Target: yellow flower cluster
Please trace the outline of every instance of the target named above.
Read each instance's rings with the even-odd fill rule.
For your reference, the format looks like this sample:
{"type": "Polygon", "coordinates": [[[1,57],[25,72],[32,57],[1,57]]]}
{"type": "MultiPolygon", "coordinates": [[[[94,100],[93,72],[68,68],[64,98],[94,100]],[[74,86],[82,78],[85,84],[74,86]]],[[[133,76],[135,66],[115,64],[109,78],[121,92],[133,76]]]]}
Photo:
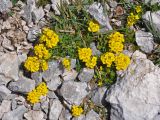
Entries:
{"type": "Polygon", "coordinates": [[[118,32],[114,32],[116,33],[112,33],[109,37],[109,45],[110,51],[115,52],[113,53],[118,53],[123,51],[123,45],[124,39],[124,35],[118,32]]]}
{"type": "Polygon", "coordinates": [[[89,24],[88,31],[93,32],[98,32],[100,28],[99,24],[93,21],[90,21],[89,24]]]}
{"type": "Polygon", "coordinates": [[[115,57],[113,53],[109,52],[104,53],[106,54],[101,55],[101,60],[103,64],[107,65],[107,67],[111,67],[112,63],[115,61],[115,57]]]}
{"type": "Polygon", "coordinates": [[[73,105],[71,109],[72,115],[72,116],[76,117],[80,116],[83,112],[83,110],[81,106],[73,105]]]}
{"type": "Polygon", "coordinates": [[[92,55],[92,50],[89,48],[80,48],[78,51],[79,59],[83,61],[84,63],[85,61],[85,64],[87,67],[92,69],[96,66],[97,62],[97,57],[93,56],[92,55]]]}
{"type": "Polygon", "coordinates": [[[64,58],[62,62],[63,66],[67,69],[70,70],[70,68],[71,64],[69,59],[65,58],[64,58]]]}
{"type": "Polygon", "coordinates": [[[109,43],[110,51],[112,52],[106,52],[106,53],[101,55],[101,59],[102,63],[106,65],[107,67],[111,67],[112,63],[115,63],[116,69],[119,70],[125,70],[128,66],[130,63],[130,58],[127,56],[119,52],[122,52],[123,50],[124,35],[118,32],[114,32],[116,33],[112,33],[109,37],[109,43]]]}
{"type": "Polygon", "coordinates": [[[39,70],[40,64],[40,63],[37,57],[28,57],[24,64],[24,65],[27,70],[31,72],[35,72],[39,70]]]}
{"type": "Polygon", "coordinates": [[[51,56],[50,51],[49,53],[49,48],[54,48],[52,47],[56,46],[59,41],[59,39],[58,35],[51,30],[47,28],[44,28],[42,32],[42,34],[40,38],[40,44],[37,44],[34,48],[34,52],[35,56],[31,57],[28,57],[24,64],[25,68],[29,71],[32,72],[36,72],[40,70],[44,71],[48,69],[48,64],[46,60],[48,60],[51,56]]]}
{"type": "Polygon", "coordinates": [[[132,26],[140,19],[140,15],[139,15],[142,11],[142,7],[140,6],[136,6],[135,9],[136,13],[134,14],[135,13],[130,13],[130,14],[127,18],[127,26],[130,26],[128,27],[132,26]]]}
{"type": "Polygon", "coordinates": [[[45,96],[48,92],[48,89],[45,83],[43,82],[39,84],[36,89],[35,89],[28,93],[27,98],[28,101],[33,104],[36,103],[40,102],[40,98],[41,96],[45,96]]]}
{"type": "Polygon", "coordinates": [[[24,66],[28,71],[32,72],[36,72],[40,70],[41,69],[44,71],[48,69],[48,63],[44,60],[37,59],[39,58],[35,56],[33,57],[28,57],[24,64],[24,66]]]}
{"type": "Polygon", "coordinates": [[[38,58],[42,59],[46,59],[45,60],[50,58],[51,54],[50,54],[48,49],[47,51],[47,48],[43,45],[45,44],[39,44],[34,47],[34,52],[37,57],[38,55],[38,58]]]}
{"type": "Polygon", "coordinates": [[[44,43],[45,44],[47,48],[52,48],[56,46],[57,46],[58,42],[59,42],[59,38],[57,34],[53,31],[47,28],[44,28],[42,32],[43,33],[40,38],[40,43],[44,43]]]}
{"type": "Polygon", "coordinates": [[[125,70],[128,66],[130,63],[130,58],[126,55],[121,53],[115,57],[115,61],[116,69],[119,70],[125,70]]]}

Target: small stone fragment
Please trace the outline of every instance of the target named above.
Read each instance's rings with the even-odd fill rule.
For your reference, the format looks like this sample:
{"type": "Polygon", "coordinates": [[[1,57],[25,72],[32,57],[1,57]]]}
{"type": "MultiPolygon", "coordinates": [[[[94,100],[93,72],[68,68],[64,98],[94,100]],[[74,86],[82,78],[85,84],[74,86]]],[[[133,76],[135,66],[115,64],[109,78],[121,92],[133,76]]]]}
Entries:
{"type": "Polygon", "coordinates": [[[40,7],[35,9],[34,9],[32,13],[32,18],[35,23],[36,23],[41,20],[44,16],[45,15],[44,11],[42,7],[40,7]]]}
{"type": "Polygon", "coordinates": [[[47,85],[49,89],[54,91],[55,90],[58,88],[59,85],[60,87],[61,83],[60,77],[54,77],[56,78],[52,78],[51,81],[47,82],[47,85]]]}
{"type": "Polygon", "coordinates": [[[11,107],[11,101],[5,100],[3,100],[0,106],[0,119],[2,119],[3,114],[9,112],[11,107]]]}
{"type": "Polygon", "coordinates": [[[24,117],[28,120],[43,120],[44,115],[42,111],[38,111],[30,110],[30,111],[24,114],[24,117]]]}
{"type": "Polygon", "coordinates": [[[79,75],[78,74],[78,79],[82,82],[88,82],[93,78],[94,74],[94,69],[83,68],[79,75]]]}
{"type": "Polygon", "coordinates": [[[65,69],[64,74],[63,72],[62,76],[65,82],[66,81],[75,80],[78,74],[77,71],[76,71],[73,69],[69,71],[65,69]]]}
{"type": "Polygon", "coordinates": [[[91,110],[91,111],[87,113],[86,118],[86,120],[101,120],[101,119],[97,113],[93,110],[91,110]]]}

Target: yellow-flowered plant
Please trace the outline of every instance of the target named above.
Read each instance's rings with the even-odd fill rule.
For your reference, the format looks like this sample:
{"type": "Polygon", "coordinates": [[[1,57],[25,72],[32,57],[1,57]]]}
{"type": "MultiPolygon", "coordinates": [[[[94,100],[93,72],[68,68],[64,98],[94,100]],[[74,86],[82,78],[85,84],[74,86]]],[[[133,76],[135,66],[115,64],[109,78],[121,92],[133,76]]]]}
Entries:
{"type": "Polygon", "coordinates": [[[51,57],[51,53],[50,55],[49,50],[47,50],[47,48],[43,45],[45,44],[39,44],[34,47],[34,52],[37,57],[38,55],[38,58],[43,59],[49,59],[51,57]]]}
{"type": "Polygon", "coordinates": [[[101,60],[103,64],[107,65],[107,67],[111,67],[112,63],[115,61],[115,55],[114,54],[110,52],[106,52],[105,54],[101,55],[101,60]]]}
{"type": "Polygon", "coordinates": [[[27,98],[28,101],[33,104],[40,102],[40,98],[41,96],[45,96],[48,92],[48,90],[47,85],[43,82],[39,84],[36,89],[35,89],[28,93],[27,98]]]}
{"type": "Polygon", "coordinates": [[[24,66],[28,71],[33,72],[37,72],[39,70],[40,66],[40,62],[38,58],[36,57],[28,57],[24,64],[24,66]]]}
{"type": "Polygon", "coordinates": [[[83,112],[83,110],[81,106],[73,105],[71,108],[71,110],[72,116],[76,117],[80,116],[83,112]]]}
{"type": "Polygon", "coordinates": [[[40,64],[42,71],[46,71],[48,68],[48,62],[44,61],[46,60],[41,60],[40,64]]]}
{"type": "Polygon", "coordinates": [[[136,14],[135,16],[133,13],[129,13],[131,14],[127,17],[127,26],[129,26],[129,27],[134,25],[140,18],[139,19],[139,15],[136,14]]]}
{"type": "Polygon", "coordinates": [[[121,53],[115,57],[115,61],[116,69],[119,70],[125,70],[128,66],[130,63],[130,58],[126,55],[122,53],[121,53]]]}
{"type": "Polygon", "coordinates": [[[93,56],[93,57],[89,59],[91,60],[88,60],[85,64],[87,67],[92,69],[96,66],[97,62],[97,57],[93,56]]]}
{"type": "Polygon", "coordinates": [[[138,13],[142,12],[142,7],[138,5],[138,6],[135,7],[136,12],[138,13]]]}
{"type": "Polygon", "coordinates": [[[40,38],[40,43],[44,43],[45,44],[47,48],[52,48],[56,46],[57,46],[57,45],[59,41],[59,36],[53,31],[48,28],[44,28],[42,32],[42,34],[40,38]]]}
{"type": "Polygon", "coordinates": [[[123,51],[123,43],[121,42],[116,42],[112,40],[112,41],[109,42],[109,46],[110,50],[111,51],[115,53],[119,53],[123,51]]]}
{"type": "Polygon", "coordinates": [[[97,22],[91,21],[89,23],[88,31],[93,32],[98,32],[100,28],[99,24],[97,22]]]}
{"type": "Polygon", "coordinates": [[[83,61],[84,62],[85,62],[89,61],[92,54],[92,50],[89,48],[79,48],[78,51],[79,59],[83,61]]]}
{"type": "Polygon", "coordinates": [[[109,35],[109,41],[110,39],[109,43],[111,41],[120,42],[124,42],[124,35],[119,32],[115,32],[109,35]]]}
{"type": "Polygon", "coordinates": [[[67,69],[70,70],[70,68],[71,64],[69,59],[65,58],[64,58],[62,62],[63,66],[67,69]]]}

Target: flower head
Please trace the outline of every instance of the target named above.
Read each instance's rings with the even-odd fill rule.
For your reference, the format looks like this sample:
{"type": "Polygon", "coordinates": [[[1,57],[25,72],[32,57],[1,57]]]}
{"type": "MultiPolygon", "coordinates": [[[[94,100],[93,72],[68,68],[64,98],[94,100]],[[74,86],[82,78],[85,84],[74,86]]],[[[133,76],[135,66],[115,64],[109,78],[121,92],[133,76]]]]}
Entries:
{"type": "Polygon", "coordinates": [[[73,105],[71,109],[72,115],[72,116],[76,117],[80,116],[83,112],[83,110],[81,106],[73,105]]]}
{"type": "Polygon", "coordinates": [[[102,63],[107,65],[107,67],[111,67],[113,61],[114,62],[115,61],[115,57],[113,53],[109,52],[104,53],[106,54],[101,55],[101,59],[102,63]]]}
{"type": "Polygon", "coordinates": [[[122,53],[119,54],[119,55],[115,57],[115,61],[116,69],[119,70],[125,70],[128,66],[130,63],[130,58],[126,55],[122,53]]]}
{"type": "Polygon", "coordinates": [[[28,57],[24,64],[24,66],[28,71],[33,72],[37,72],[39,70],[40,64],[40,63],[37,57],[28,57]]]}
{"type": "Polygon", "coordinates": [[[69,59],[65,58],[64,58],[62,62],[63,66],[67,69],[69,70],[70,68],[70,64],[71,64],[69,59]]]}
{"type": "Polygon", "coordinates": [[[40,95],[36,90],[35,88],[33,91],[32,89],[32,91],[28,93],[27,98],[28,101],[33,104],[36,103],[38,103],[40,100],[40,95]]]}
{"type": "Polygon", "coordinates": [[[49,59],[51,55],[44,45],[45,44],[39,44],[34,47],[34,51],[35,55],[36,55],[41,59],[49,59]]]}
{"type": "Polygon", "coordinates": [[[119,32],[115,32],[109,35],[109,37],[110,41],[108,42],[112,41],[119,42],[124,42],[124,35],[119,32]]]}
{"type": "Polygon", "coordinates": [[[40,66],[42,70],[42,71],[46,71],[48,68],[48,64],[45,60],[41,60],[40,62],[40,66]]]}
{"type": "Polygon", "coordinates": [[[99,24],[93,21],[90,21],[89,24],[88,31],[93,32],[98,32],[100,28],[99,24]]]}
{"type": "Polygon", "coordinates": [[[92,54],[92,50],[89,48],[80,48],[78,51],[79,59],[83,61],[84,62],[85,62],[89,61],[92,54]]]}
{"type": "Polygon", "coordinates": [[[121,42],[116,42],[112,40],[110,42],[109,40],[109,45],[110,51],[115,52],[113,53],[118,53],[123,51],[123,43],[121,42]]]}
{"type": "Polygon", "coordinates": [[[134,15],[133,13],[129,13],[131,14],[127,17],[127,26],[129,26],[129,27],[134,25],[137,21],[138,19],[139,21],[139,15],[134,15]]]}
{"type": "Polygon", "coordinates": [[[135,11],[136,9],[137,14],[138,13],[142,12],[142,7],[140,6],[136,6],[135,11]]]}
{"type": "Polygon", "coordinates": [[[41,83],[40,83],[36,89],[39,94],[44,96],[48,93],[48,89],[46,84],[43,82],[41,83]]]}
{"type": "Polygon", "coordinates": [[[96,66],[97,62],[97,57],[94,56],[88,60],[85,64],[87,67],[92,69],[96,66]]]}

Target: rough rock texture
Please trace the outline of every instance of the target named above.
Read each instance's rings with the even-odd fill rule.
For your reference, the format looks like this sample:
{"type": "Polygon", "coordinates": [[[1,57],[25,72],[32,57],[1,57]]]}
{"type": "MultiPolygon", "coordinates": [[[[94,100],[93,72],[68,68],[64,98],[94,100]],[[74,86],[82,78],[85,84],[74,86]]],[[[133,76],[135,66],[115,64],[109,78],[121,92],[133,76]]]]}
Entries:
{"type": "Polygon", "coordinates": [[[105,104],[105,95],[107,88],[105,87],[100,87],[102,88],[98,88],[98,90],[97,90],[92,98],[92,102],[93,101],[95,105],[99,106],[103,106],[101,105],[105,104]]]}
{"type": "Polygon", "coordinates": [[[159,33],[160,29],[160,11],[154,12],[151,13],[151,11],[147,11],[142,17],[144,21],[145,20],[147,23],[147,24],[151,25],[155,30],[155,32],[158,31],[159,33]]]}
{"type": "Polygon", "coordinates": [[[54,77],[56,78],[52,78],[51,81],[47,82],[47,85],[50,90],[56,90],[58,87],[59,85],[60,87],[61,83],[60,77],[54,77]]]}
{"type": "Polygon", "coordinates": [[[82,82],[88,82],[93,78],[94,74],[94,69],[83,68],[79,75],[78,74],[78,79],[82,82]]]}
{"type": "Polygon", "coordinates": [[[36,25],[35,27],[30,28],[27,36],[27,39],[31,42],[35,41],[39,33],[41,33],[40,27],[39,29],[36,25]]]}
{"type": "Polygon", "coordinates": [[[103,12],[103,6],[99,3],[95,2],[91,5],[90,5],[87,11],[98,21],[101,25],[106,27],[106,29],[111,30],[112,30],[112,28],[109,22],[109,20],[108,15],[103,12]]]}
{"type": "Polygon", "coordinates": [[[11,101],[5,100],[3,100],[0,106],[0,119],[2,119],[3,114],[10,111],[11,107],[11,101]]]}
{"type": "Polygon", "coordinates": [[[145,0],[145,2],[147,5],[150,1],[151,5],[157,4],[156,3],[160,4],[160,0],[145,0]]]}
{"type": "Polygon", "coordinates": [[[22,93],[24,94],[29,92],[33,90],[35,87],[35,81],[28,78],[23,77],[18,80],[19,81],[14,82],[10,82],[8,86],[8,88],[12,91],[22,93]]]}
{"type": "Polygon", "coordinates": [[[34,111],[32,110],[24,114],[24,117],[28,120],[43,120],[44,115],[42,111],[34,111]]]}
{"type": "Polygon", "coordinates": [[[19,70],[18,57],[16,53],[17,52],[12,52],[4,54],[0,57],[0,74],[4,75],[6,77],[11,79],[18,80],[19,76],[18,75],[19,70]]]}
{"type": "Polygon", "coordinates": [[[106,101],[110,103],[111,105],[111,117],[110,115],[111,120],[153,120],[158,116],[160,108],[160,96],[159,98],[160,92],[160,68],[154,65],[151,61],[146,58],[146,55],[138,51],[136,51],[132,56],[131,64],[128,68],[123,74],[119,75],[118,79],[115,85],[112,86],[107,93],[106,101]]]}
{"type": "Polygon", "coordinates": [[[93,41],[90,45],[90,47],[92,50],[92,55],[95,55],[100,56],[102,54],[96,47],[95,43],[93,41]]]}
{"type": "Polygon", "coordinates": [[[0,0],[0,12],[4,12],[10,10],[8,9],[12,7],[12,2],[9,0],[0,0]]]}
{"type": "Polygon", "coordinates": [[[4,99],[6,99],[4,98],[11,94],[11,92],[6,86],[2,85],[0,85],[0,102],[4,99]]]}
{"type": "Polygon", "coordinates": [[[154,48],[153,34],[152,36],[152,34],[148,32],[144,32],[139,30],[138,32],[137,30],[135,34],[136,38],[136,42],[138,46],[139,46],[141,50],[147,53],[151,53],[154,48]]]}
{"type": "Polygon", "coordinates": [[[75,80],[78,74],[76,70],[75,72],[74,68],[73,70],[69,71],[68,70],[64,70],[64,73],[62,75],[64,81],[66,81],[75,80]]]}
{"type": "Polygon", "coordinates": [[[86,114],[86,120],[101,120],[98,114],[93,110],[92,110],[86,114]]]}
{"type": "Polygon", "coordinates": [[[45,14],[43,8],[41,7],[38,8],[33,10],[32,14],[32,18],[35,23],[36,23],[43,18],[45,14]]]}
{"type": "Polygon", "coordinates": [[[83,99],[88,93],[86,90],[87,88],[87,84],[85,83],[70,81],[65,82],[63,83],[61,88],[60,91],[61,94],[66,101],[72,104],[80,105],[80,103],[81,103],[83,99]]]}
{"type": "Polygon", "coordinates": [[[10,111],[7,113],[5,113],[2,119],[3,120],[21,120],[23,116],[24,113],[27,112],[27,108],[23,105],[21,106],[20,106],[16,109],[12,111],[10,111]]]}
{"type": "Polygon", "coordinates": [[[49,118],[49,120],[58,120],[59,117],[61,113],[63,107],[59,100],[55,99],[55,101],[54,99],[50,107],[49,118]]]}

